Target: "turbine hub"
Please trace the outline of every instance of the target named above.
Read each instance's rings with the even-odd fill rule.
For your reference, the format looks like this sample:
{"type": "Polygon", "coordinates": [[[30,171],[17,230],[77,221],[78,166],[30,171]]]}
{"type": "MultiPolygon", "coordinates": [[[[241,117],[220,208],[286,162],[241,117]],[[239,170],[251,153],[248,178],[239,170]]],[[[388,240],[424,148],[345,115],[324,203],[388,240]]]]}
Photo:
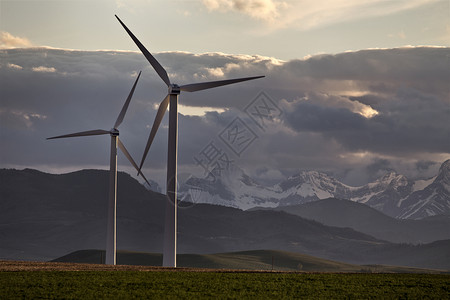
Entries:
{"type": "Polygon", "coordinates": [[[110,131],[111,136],[119,136],[119,130],[115,128],[112,128],[110,131]]]}
{"type": "Polygon", "coordinates": [[[180,93],[180,87],[176,84],[171,84],[169,87],[168,93],[171,94],[175,94],[179,95],[180,93]]]}

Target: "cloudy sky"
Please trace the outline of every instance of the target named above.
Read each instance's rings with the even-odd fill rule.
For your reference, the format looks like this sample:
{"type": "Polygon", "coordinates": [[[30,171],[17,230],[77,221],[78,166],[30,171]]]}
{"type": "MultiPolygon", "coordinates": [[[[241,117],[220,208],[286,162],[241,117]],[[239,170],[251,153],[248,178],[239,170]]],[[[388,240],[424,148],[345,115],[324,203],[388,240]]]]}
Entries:
{"type": "MultiPolygon", "coordinates": [[[[120,128],[121,138],[136,160],[140,160],[158,105],[165,95],[166,88],[115,18],[116,13],[166,68],[172,81],[180,84],[245,76],[266,75],[265,79],[194,93],[184,93],[180,96],[179,169],[182,176],[194,174],[202,177],[204,170],[197,162],[207,163],[206,153],[214,149],[222,161],[226,158],[259,181],[273,183],[300,170],[312,169],[326,171],[350,185],[359,185],[374,180],[390,169],[414,178],[424,178],[434,175],[443,161],[450,158],[450,1],[403,0],[381,1],[282,1],[260,0],[148,1],[142,0],[120,1],[0,1],[0,167],[17,168],[29,167],[52,172],[63,172],[86,168],[108,168],[109,136],[46,141],[45,137],[86,130],[111,128],[140,69],[142,74],[125,120],[120,128]]],[[[145,165],[145,174],[160,183],[164,182],[167,145],[167,121],[165,117],[145,165]]],[[[119,168],[134,174],[124,156],[119,156],[119,168]]]]}

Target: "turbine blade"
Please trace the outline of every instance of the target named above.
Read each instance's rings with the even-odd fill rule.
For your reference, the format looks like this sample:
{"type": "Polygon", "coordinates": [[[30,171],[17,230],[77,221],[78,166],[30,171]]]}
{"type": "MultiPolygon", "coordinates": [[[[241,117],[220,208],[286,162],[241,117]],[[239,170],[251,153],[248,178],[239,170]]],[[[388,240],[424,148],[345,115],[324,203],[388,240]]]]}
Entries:
{"type": "Polygon", "coordinates": [[[134,160],[130,154],[127,150],[126,148],[119,138],[118,139],[118,145],[121,150],[130,162],[135,168],[138,172],[138,175],[141,175],[148,185],[151,186],[150,184],[144,175],[139,169],[137,165],[134,160]]]}
{"type": "Polygon", "coordinates": [[[101,135],[106,134],[110,134],[110,131],[103,130],[97,129],[99,130],[94,130],[86,131],[75,133],[64,135],[47,138],[47,140],[52,139],[64,138],[73,137],[86,136],[101,135]]]}
{"type": "Polygon", "coordinates": [[[238,83],[239,82],[251,80],[266,77],[264,76],[257,76],[255,77],[249,77],[233,79],[217,81],[199,83],[189,84],[181,86],[180,85],[180,90],[190,92],[213,88],[230,84],[238,83]]]}
{"type": "Polygon", "coordinates": [[[122,122],[126,113],[127,110],[132,97],[136,86],[138,81],[141,74],[141,71],[140,71],[134,84],[126,101],[114,125],[114,128],[118,128],[122,122]]]}
{"type": "Polygon", "coordinates": [[[170,86],[170,81],[166,71],[165,70],[160,64],[152,55],[142,44],[135,36],[126,26],[119,18],[117,15],[115,15],[118,20],[138,47],[158,74],[162,80],[166,83],[167,86],[170,86]]]}
{"type": "Polygon", "coordinates": [[[162,102],[161,102],[156,115],[150,134],[143,155],[139,168],[139,170],[141,170],[151,145],[158,129],[166,111],[169,103],[170,96],[168,94],[162,102]]]}

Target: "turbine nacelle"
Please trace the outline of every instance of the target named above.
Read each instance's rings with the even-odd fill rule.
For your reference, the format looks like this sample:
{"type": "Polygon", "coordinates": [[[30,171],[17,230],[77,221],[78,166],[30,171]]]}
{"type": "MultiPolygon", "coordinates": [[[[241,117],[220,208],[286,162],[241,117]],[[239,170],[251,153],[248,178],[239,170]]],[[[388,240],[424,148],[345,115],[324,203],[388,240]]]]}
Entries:
{"type": "Polygon", "coordinates": [[[168,94],[172,94],[179,95],[181,91],[180,86],[177,84],[170,84],[168,90],[168,94]]]}
{"type": "Polygon", "coordinates": [[[112,128],[110,131],[110,135],[113,136],[119,136],[119,130],[116,128],[112,128]]]}

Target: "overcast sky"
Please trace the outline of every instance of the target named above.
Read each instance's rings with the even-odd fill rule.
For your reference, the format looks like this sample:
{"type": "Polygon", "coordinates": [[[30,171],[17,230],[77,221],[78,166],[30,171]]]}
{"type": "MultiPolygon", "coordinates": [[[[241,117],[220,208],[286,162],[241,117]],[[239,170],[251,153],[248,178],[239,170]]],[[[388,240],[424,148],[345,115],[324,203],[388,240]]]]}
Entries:
{"type": "MultiPolygon", "coordinates": [[[[2,1],[0,5],[0,136],[0,167],[33,168],[53,172],[71,171],[83,168],[108,168],[109,136],[103,136],[46,141],[45,137],[92,129],[111,129],[139,71],[143,71],[126,117],[120,128],[121,138],[136,160],[140,160],[158,105],[167,92],[165,86],[114,17],[117,13],[167,70],[172,81],[180,84],[245,76],[266,75],[263,79],[196,93],[184,93],[180,96],[179,173],[203,175],[203,169],[195,162],[206,158],[203,151],[214,148],[258,180],[272,183],[301,170],[313,169],[327,171],[349,185],[362,185],[393,169],[412,178],[424,178],[435,175],[441,163],[450,157],[450,1],[328,1],[327,5],[314,1],[244,1],[222,0],[184,1],[2,1]],[[234,129],[247,131],[241,136],[232,136],[234,129]]],[[[162,184],[165,177],[167,142],[167,118],[165,118],[144,167],[148,176],[162,184]]],[[[123,156],[119,156],[119,168],[134,174],[123,156]]]]}

